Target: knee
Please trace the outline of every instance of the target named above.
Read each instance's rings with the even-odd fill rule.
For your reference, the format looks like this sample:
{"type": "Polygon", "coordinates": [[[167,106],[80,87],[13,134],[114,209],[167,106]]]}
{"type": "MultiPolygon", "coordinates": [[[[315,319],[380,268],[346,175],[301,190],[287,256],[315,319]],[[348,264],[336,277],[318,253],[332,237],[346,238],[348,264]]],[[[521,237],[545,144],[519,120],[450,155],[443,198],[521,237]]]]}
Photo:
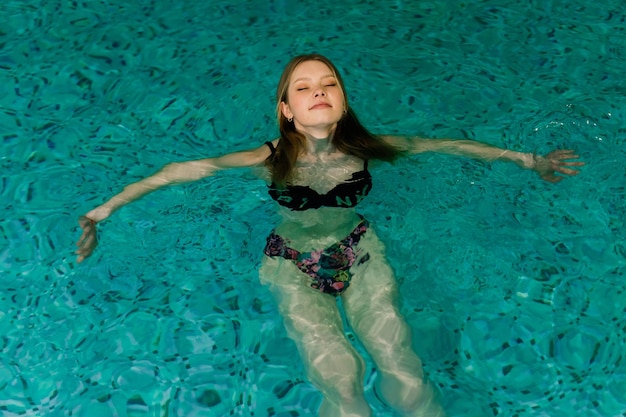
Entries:
{"type": "Polygon", "coordinates": [[[445,415],[441,406],[437,398],[432,385],[420,378],[415,378],[411,376],[391,375],[386,375],[387,380],[384,375],[379,382],[378,386],[383,397],[389,405],[399,411],[404,415],[411,416],[415,415],[424,416],[441,417],[445,415]]]}
{"type": "Polygon", "coordinates": [[[386,352],[397,354],[403,353],[412,346],[412,335],[411,330],[404,318],[395,308],[378,308],[375,305],[370,312],[357,317],[350,317],[350,323],[360,339],[365,343],[369,350],[369,346],[377,346],[386,352]]]}
{"type": "Polygon", "coordinates": [[[363,359],[355,352],[346,352],[327,359],[311,363],[308,372],[308,377],[312,384],[316,386],[323,394],[326,398],[337,404],[348,404],[363,399],[363,382],[365,366],[363,359]]]}

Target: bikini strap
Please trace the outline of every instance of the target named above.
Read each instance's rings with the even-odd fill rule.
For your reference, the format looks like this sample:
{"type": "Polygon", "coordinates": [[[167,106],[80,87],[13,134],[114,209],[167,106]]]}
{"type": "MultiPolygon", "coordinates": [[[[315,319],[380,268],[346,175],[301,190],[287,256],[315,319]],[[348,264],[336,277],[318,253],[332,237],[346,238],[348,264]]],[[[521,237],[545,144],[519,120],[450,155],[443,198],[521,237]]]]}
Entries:
{"type": "Polygon", "coordinates": [[[271,154],[271,156],[274,156],[276,149],[272,142],[270,141],[265,142],[265,144],[270,148],[271,154]]]}

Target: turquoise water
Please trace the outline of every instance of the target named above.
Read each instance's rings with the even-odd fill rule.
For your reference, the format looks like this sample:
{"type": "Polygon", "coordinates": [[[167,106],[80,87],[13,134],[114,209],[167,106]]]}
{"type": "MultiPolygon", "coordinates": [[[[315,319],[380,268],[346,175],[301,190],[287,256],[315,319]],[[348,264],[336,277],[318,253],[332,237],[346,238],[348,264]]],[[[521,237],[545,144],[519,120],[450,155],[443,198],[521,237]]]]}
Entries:
{"type": "MultiPolygon", "coordinates": [[[[431,380],[438,385],[450,416],[626,416],[626,287],[624,110],[625,106],[626,12],[621,2],[405,1],[348,1],[325,5],[310,1],[193,2],[189,1],[29,1],[4,1],[0,7],[0,128],[2,177],[0,207],[0,415],[5,416],[313,416],[322,398],[304,378],[294,345],[287,338],[269,293],[256,282],[263,242],[276,219],[263,183],[246,171],[232,171],[198,183],[164,189],[120,211],[101,227],[101,244],[93,257],[78,267],[71,252],[78,235],[76,217],[166,163],[248,148],[275,136],[273,92],[282,67],[293,54],[317,51],[332,58],[344,73],[351,101],[363,122],[374,132],[474,138],[519,150],[542,152],[555,148],[575,148],[588,164],[580,175],[553,186],[511,165],[428,155],[374,168],[375,188],[361,208],[383,239],[403,290],[402,307],[414,330],[416,346],[431,380]]],[[[367,393],[378,417],[395,415],[374,394],[372,386],[376,371],[368,360],[367,393]]]]}

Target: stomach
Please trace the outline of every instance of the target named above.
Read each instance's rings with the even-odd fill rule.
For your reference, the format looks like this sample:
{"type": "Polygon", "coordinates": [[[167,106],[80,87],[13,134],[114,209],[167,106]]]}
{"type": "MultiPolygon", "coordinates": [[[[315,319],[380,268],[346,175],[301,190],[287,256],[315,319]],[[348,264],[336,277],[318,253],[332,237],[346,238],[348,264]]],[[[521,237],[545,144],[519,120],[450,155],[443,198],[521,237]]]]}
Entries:
{"type": "MultiPolygon", "coordinates": [[[[289,246],[303,252],[318,250],[329,246],[347,237],[361,220],[354,207],[323,207],[301,211],[293,211],[277,204],[278,210],[281,220],[275,229],[276,233],[289,241],[289,246]]],[[[300,158],[295,169],[294,177],[291,183],[295,185],[309,186],[320,194],[326,193],[338,185],[349,181],[354,173],[364,169],[364,161],[357,157],[343,154],[335,150],[328,153],[324,152],[300,158]]]]}
{"type": "Polygon", "coordinates": [[[324,207],[302,211],[292,211],[284,207],[278,207],[281,220],[275,229],[276,233],[289,241],[289,246],[303,252],[318,250],[329,246],[347,237],[359,223],[361,219],[354,208],[324,207]]]}

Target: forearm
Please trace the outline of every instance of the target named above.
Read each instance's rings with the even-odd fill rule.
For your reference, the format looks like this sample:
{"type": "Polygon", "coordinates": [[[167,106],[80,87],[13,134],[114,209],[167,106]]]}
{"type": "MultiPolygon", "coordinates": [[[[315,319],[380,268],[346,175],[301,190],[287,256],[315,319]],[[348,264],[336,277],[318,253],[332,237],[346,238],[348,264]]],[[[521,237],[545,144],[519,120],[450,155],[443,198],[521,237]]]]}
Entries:
{"type": "Polygon", "coordinates": [[[153,191],[165,186],[198,180],[213,175],[220,170],[239,167],[248,167],[260,164],[268,157],[270,150],[265,144],[255,149],[227,154],[219,157],[168,164],[155,174],[125,187],[122,191],[100,206],[88,212],[85,216],[96,222],[104,220],[121,207],[140,198],[153,191]]]}
{"type": "Polygon", "coordinates": [[[572,167],[584,166],[584,162],[567,160],[580,158],[571,150],[555,150],[544,156],[508,150],[471,140],[432,139],[399,137],[395,136],[383,136],[383,139],[406,152],[414,154],[428,152],[435,152],[463,156],[490,162],[499,160],[513,162],[523,168],[535,171],[546,181],[555,183],[561,181],[564,175],[569,176],[576,175],[580,172],[572,167]]]}
{"type": "Polygon", "coordinates": [[[472,140],[460,140],[438,139],[436,140],[431,140],[430,151],[472,158],[482,160],[487,162],[498,161],[506,161],[513,162],[522,168],[531,169],[535,166],[535,162],[533,154],[508,150],[472,140]]]}
{"type": "Polygon", "coordinates": [[[472,158],[490,162],[498,160],[514,162],[519,166],[528,169],[532,169],[536,166],[536,161],[533,154],[514,151],[504,149],[473,140],[431,139],[416,137],[411,138],[407,137],[388,135],[390,136],[381,136],[385,141],[400,149],[405,151],[410,154],[416,154],[430,152],[435,152],[472,158]]]}
{"type": "Polygon", "coordinates": [[[177,184],[200,179],[213,174],[216,169],[209,159],[201,161],[193,161],[182,163],[175,163],[169,164],[153,175],[134,183],[127,185],[122,191],[111,198],[106,202],[87,213],[85,216],[97,222],[104,220],[121,207],[134,201],[158,189],[168,185],[177,184]]]}
{"type": "MultiPolygon", "coordinates": [[[[97,222],[104,220],[121,207],[138,199],[160,187],[150,181],[152,177],[150,177],[143,180],[127,185],[122,191],[111,198],[103,204],[86,213],[85,216],[97,222]]],[[[167,185],[168,184],[164,182],[162,186],[167,185]]]]}

